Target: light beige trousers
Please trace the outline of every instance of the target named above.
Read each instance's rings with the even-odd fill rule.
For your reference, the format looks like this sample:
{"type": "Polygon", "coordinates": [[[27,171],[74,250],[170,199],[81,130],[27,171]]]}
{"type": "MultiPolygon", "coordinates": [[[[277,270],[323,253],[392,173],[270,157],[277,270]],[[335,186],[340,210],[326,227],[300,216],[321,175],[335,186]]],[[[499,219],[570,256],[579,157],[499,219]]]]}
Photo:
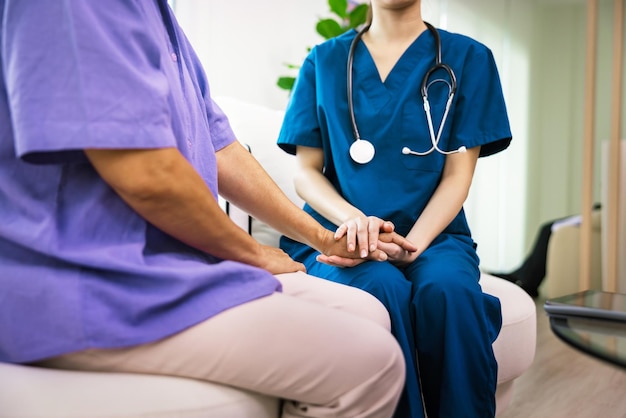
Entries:
{"type": "Polygon", "coordinates": [[[153,343],[124,349],[95,349],[65,355],[41,362],[44,366],[58,368],[174,375],[221,383],[285,399],[283,417],[335,417],[350,418],[365,417],[378,418],[391,417],[403,387],[405,370],[403,357],[398,345],[389,331],[389,317],[383,305],[366,292],[300,273],[277,275],[283,286],[283,293],[276,293],[228,310],[184,331],[153,343]]]}

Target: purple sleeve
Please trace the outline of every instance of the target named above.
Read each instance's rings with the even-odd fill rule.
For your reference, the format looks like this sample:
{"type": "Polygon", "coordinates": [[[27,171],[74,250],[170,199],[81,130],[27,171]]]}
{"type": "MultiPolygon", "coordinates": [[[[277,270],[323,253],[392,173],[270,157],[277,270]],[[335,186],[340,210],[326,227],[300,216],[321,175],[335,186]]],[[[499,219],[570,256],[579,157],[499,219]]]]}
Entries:
{"type": "Polygon", "coordinates": [[[177,25],[179,35],[184,47],[187,51],[191,60],[194,74],[199,83],[198,87],[202,96],[210,130],[210,134],[214,149],[217,151],[235,141],[236,137],[232,129],[227,116],[211,96],[209,83],[200,60],[182,29],[177,25]]]}
{"type": "Polygon", "coordinates": [[[79,161],[84,159],[82,148],[151,148],[177,146],[170,126],[169,81],[162,67],[167,64],[167,52],[162,45],[164,28],[147,24],[154,21],[149,8],[144,9],[143,2],[115,0],[66,2],[43,0],[7,2],[4,17],[7,23],[2,34],[4,63],[2,63],[8,87],[8,98],[11,105],[17,156],[37,162],[79,161]]]}
{"type": "Polygon", "coordinates": [[[236,140],[234,132],[233,132],[227,117],[219,106],[210,98],[207,102],[207,111],[209,119],[209,125],[211,129],[211,136],[215,150],[218,151],[236,140]]]}

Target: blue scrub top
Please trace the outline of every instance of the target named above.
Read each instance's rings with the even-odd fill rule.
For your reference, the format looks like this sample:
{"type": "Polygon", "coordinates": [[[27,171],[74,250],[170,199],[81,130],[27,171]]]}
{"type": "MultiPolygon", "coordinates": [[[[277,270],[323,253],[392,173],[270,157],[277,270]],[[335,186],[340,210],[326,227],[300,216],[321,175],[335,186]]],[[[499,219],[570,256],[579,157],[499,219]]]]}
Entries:
{"type": "MultiPolygon", "coordinates": [[[[446,156],[435,151],[426,156],[403,155],[402,150],[405,146],[420,152],[432,148],[420,90],[424,74],[435,62],[435,40],[427,29],[407,49],[383,83],[368,50],[361,40],[356,46],[353,65],[353,99],[355,116],[360,135],[374,144],[376,151],[374,159],[366,164],[355,163],[349,156],[349,147],[354,141],[348,107],[346,66],[350,45],[357,32],[353,30],[312,48],[302,66],[289,102],[278,142],[282,149],[293,154],[297,145],[324,149],[324,174],[347,201],[367,214],[393,221],[397,232],[406,236],[439,184],[446,156]]],[[[443,150],[453,150],[463,146],[470,148],[481,145],[481,156],[491,155],[507,148],[512,138],[498,72],[491,51],[484,45],[468,37],[439,30],[442,46],[442,62],[450,66],[456,74],[458,88],[438,146],[443,150]]],[[[442,83],[435,83],[428,91],[435,133],[440,125],[449,89],[442,83]]],[[[462,210],[444,232],[471,235],[462,210]]],[[[334,225],[305,204],[305,209],[328,228],[335,229],[334,225]]],[[[430,79],[447,78],[445,72],[438,70],[430,79]]]]}
{"type": "Polygon", "coordinates": [[[276,291],[281,284],[267,271],[239,263],[224,261],[195,250],[150,225],[122,201],[88,163],[83,148],[140,149],[175,147],[189,160],[217,198],[217,173],[215,152],[236,140],[226,117],[211,99],[208,84],[200,63],[164,0],[129,1],[125,0],[88,1],[0,0],[0,213],[0,362],[27,362],[83,349],[127,346],[154,341],[184,329],[229,308],[276,291]]]}

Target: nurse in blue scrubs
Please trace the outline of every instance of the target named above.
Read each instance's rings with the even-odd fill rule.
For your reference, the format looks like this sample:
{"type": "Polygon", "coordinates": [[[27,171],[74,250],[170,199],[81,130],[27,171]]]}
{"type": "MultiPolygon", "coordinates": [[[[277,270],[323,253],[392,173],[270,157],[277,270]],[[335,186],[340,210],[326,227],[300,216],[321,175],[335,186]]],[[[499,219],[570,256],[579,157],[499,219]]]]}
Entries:
{"type": "Polygon", "coordinates": [[[407,366],[406,386],[395,417],[494,417],[497,364],[491,347],[501,328],[500,300],[482,292],[479,283],[479,259],[463,209],[478,159],[505,150],[512,139],[499,76],[491,51],[484,45],[466,36],[431,28],[422,20],[420,0],[371,0],[369,23],[363,31],[351,31],[314,47],[303,64],[288,105],[278,144],[286,151],[296,155],[300,169],[295,181],[298,193],[306,201],[305,209],[326,227],[336,229],[336,236],[348,236],[349,249],[360,252],[363,259],[353,262],[323,255],[308,246],[283,237],[281,247],[297,260],[305,264],[310,274],[364,289],[383,302],[391,314],[392,331],[403,349],[407,366]],[[380,219],[419,247],[415,253],[378,240],[380,219]],[[426,80],[430,113],[425,109],[421,92],[425,75],[436,63],[439,45],[442,63],[450,67],[450,73],[440,66],[426,80]],[[368,261],[368,254],[377,247],[388,253],[387,261],[368,261]],[[448,112],[445,107],[456,80],[456,87],[448,112]],[[351,155],[351,145],[366,149],[351,155]]]}

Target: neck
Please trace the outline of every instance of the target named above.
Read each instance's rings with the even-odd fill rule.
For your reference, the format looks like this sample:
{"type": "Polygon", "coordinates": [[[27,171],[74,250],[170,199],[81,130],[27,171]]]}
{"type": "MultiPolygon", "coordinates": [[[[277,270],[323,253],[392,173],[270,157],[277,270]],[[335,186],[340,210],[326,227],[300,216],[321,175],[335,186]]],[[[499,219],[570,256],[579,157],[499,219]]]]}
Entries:
{"type": "Polygon", "coordinates": [[[427,28],[421,16],[421,10],[418,2],[414,6],[403,9],[387,9],[379,7],[372,10],[373,14],[372,23],[366,35],[369,40],[374,42],[381,41],[385,42],[398,41],[417,38],[427,28]]]}

